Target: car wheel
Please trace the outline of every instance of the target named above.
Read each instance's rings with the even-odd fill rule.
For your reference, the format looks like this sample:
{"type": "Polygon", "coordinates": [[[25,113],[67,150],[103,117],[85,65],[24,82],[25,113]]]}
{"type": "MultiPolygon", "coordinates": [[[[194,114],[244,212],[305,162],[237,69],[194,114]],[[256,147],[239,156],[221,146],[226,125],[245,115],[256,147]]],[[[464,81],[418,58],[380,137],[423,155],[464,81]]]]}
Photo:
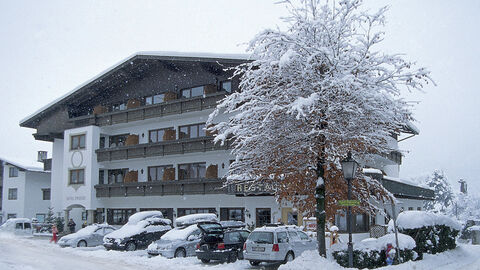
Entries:
{"type": "Polygon", "coordinates": [[[289,251],[286,255],[285,260],[284,258],[284,263],[286,263],[294,260],[295,257],[292,251],[289,251]]]}
{"type": "Polygon", "coordinates": [[[174,257],[186,257],[186,253],[185,249],[181,248],[178,248],[175,252],[174,257]]]}
{"type": "Polygon", "coordinates": [[[253,261],[251,260],[249,261],[252,266],[257,266],[261,263],[258,261],[253,261]]]}
{"type": "Polygon", "coordinates": [[[77,247],[87,247],[87,242],[84,240],[82,240],[77,243],[77,247]]]}
{"type": "Polygon", "coordinates": [[[136,244],[133,242],[128,242],[125,248],[126,251],[135,251],[136,249],[136,244]]]}
{"type": "Polygon", "coordinates": [[[236,251],[233,251],[228,257],[227,262],[229,263],[233,263],[237,261],[237,255],[236,251]]]}
{"type": "Polygon", "coordinates": [[[208,259],[201,259],[202,263],[208,263],[211,261],[208,259]]]}

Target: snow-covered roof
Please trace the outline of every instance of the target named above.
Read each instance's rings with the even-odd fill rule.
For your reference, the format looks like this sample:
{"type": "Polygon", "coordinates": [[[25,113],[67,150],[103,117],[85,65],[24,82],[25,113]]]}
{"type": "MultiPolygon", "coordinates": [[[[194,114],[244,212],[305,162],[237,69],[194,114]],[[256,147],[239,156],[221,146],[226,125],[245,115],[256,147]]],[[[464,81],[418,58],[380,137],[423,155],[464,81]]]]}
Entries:
{"type": "Polygon", "coordinates": [[[18,158],[8,158],[0,157],[0,160],[17,167],[25,170],[32,171],[40,172],[44,172],[43,167],[43,163],[37,161],[20,159],[18,158]]]}
{"type": "Polygon", "coordinates": [[[110,72],[126,63],[131,63],[132,60],[137,57],[152,57],[163,58],[171,60],[181,60],[200,61],[208,59],[229,60],[240,60],[247,61],[250,59],[250,55],[246,54],[224,54],[218,53],[196,52],[161,51],[144,51],[135,53],[120,61],[75,88],[44,106],[33,113],[22,119],[18,122],[21,126],[39,114],[43,113],[49,108],[58,103],[65,100],[72,95],[84,87],[98,80],[110,72]]]}
{"type": "Polygon", "coordinates": [[[163,221],[163,223],[170,224],[171,221],[167,219],[157,218],[147,218],[143,220],[140,220],[136,223],[130,223],[130,221],[119,229],[113,232],[106,235],[105,237],[112,238],[121,239],[135,235],[141,233],[145,231],[149,232],[162,231],[170,230],[172,226],[168,225],[152,225],[146,226],[156,221],[163,221]]]}
{"type": "MultiPolygon", "coordinates": [[[[388,176],[383,176],[383,180],[384,179],[405,184],[409,184],[408,185],[420,187],[420,185],[411,181],[407,180],[394,177],[388,176]]],[[[423,186],[422,188],[424,188],[423,186]]]]}
{"type": "Polygon", "coordinates": [[[363,170],[362,170],[364,174],[383,174],[381,170],[372,168],[363,168],[363,170]]]}

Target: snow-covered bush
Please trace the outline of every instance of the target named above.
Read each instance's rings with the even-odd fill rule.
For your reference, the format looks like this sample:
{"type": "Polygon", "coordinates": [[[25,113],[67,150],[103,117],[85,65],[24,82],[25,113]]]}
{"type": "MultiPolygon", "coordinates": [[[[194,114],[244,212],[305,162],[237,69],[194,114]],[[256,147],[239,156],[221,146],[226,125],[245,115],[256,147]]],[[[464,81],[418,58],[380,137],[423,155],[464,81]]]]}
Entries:
{"type": "MultiPolygon", "coordinates": [[[[421,211],[406,211],[399,214],[397,218],[397,228],[400,233],[409,235],[416,241],[416,248],[414,249],[418,254],[418,259],[423,259],[423,253],[433,254],[456,248],[456,238],[461,228],[461,224],[449,217],[444,215],[421,211]]],[[[393,231],[393,222],[389,222],[389,231],[393,231]]]]}
{"type": "MultiPolygon", "coordinates": [[[[386,252],[388,244],[390,244],[394,247],[396,247],[396,240],[394,234],[388,234],[377,239],[369,238],[354,244],[353,261],[353,266],[356,268],[375,268],[388,265],[386,263],[386,252]]],[[[417,246],[412,237],[400,233],[398,234],[399,248],[399,256],[402,262],[416,259],[417,255],[413,249],[417,246]]],[[[348,250],[346,244],[342,244],[335,247],[334,246],[332,254],[338,264],[344,267],[348,267],[348,250]]]]}

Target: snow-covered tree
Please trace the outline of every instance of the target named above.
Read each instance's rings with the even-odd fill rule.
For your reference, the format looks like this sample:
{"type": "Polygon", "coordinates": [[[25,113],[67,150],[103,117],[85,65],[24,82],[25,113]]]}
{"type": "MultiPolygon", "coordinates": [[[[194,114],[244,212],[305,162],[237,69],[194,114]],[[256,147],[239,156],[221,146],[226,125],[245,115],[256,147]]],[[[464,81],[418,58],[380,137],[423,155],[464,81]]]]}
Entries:
{"type": "MultiPolygon", "coordinates": [[[[325,211],[335,214],[336,198],[346,198],[346,185],[341,174],[339,161],[350,151],[357,160],[368,158],[368,154],[386,155],[392,150],[387,142],[392,139],[392,134],[400,131],[413,119],[409,104],[400,98],[401,89],[419,89],[429,81],[429,72],[422,68],[413,70],[413,64],[404,60],[401,55],[389,55],[376,50],[376,45],[382,41],[383,33],[376,29],[385,22],[385,7],[372,15],[361,11],[361,1],[347,0],[322,4],[320,0],[283,1],[290,10],[290,16],[284,19],[288,25],[288,30],[266,30],[260,33],[250,42],[249,50],[252,54],[252,61],[236,67],[234,75],[240,77],[239,91],[226,97],[212,114],[207,124],[213,124],[213,129],[218,131],[215,141],[232,140],[233,154],[237,157],[226,176],[230,182],[249,179],[258,181],[269,180],[278,183],[278,199],[291,201],[305,214],[315,214],[317,218],[317,230],[320,254],[325,255],[324,241],[325,211]],[[216,116],[222,112],[230,115],[227,121],[216,122],[216,116]]],[[[361,209],[369,211],[375,209],[375,202],[393,198],[376,180],[361,176],[359,171],[359,176],[354,183],[354,196],[361,201],[361,209]]]]}
{"type": "Polygon", "coordinates": [[[45,223],[49,224],[53,224],[55,220],[55,219],[53,211],[53,207],[48,207],[48,210],[47,215],[45,219],[45,223]]]}
{"type": "Polygon", "coordinates": [[[442,213],[446,213],[449,207],[451,207],[454,200],[454,194],[451,186],[446,176],[443,171],[439,170],[435,170],[431,176],[427,180],[425,184],[434,189],[435,193],[435,199],[432,201],[425,201],[424,206],[426,210],[439,211],[442,213]]]}

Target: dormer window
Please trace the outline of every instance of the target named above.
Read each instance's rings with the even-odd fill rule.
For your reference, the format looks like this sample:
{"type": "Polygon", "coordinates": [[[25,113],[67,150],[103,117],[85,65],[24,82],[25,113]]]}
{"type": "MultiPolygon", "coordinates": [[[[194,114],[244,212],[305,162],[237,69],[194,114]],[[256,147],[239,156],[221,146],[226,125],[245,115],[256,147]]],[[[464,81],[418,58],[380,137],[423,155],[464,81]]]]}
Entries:
{"type": "Polygon", "coordinates": [[[160,103],[164,102],[165,95],[163,94],[157,94],[159,95],[149,96],[145,97],[145,105],[151,105],[160,103]]]}
{"type": "Polygon", "coordinates": [[[185,89],[182,90],[181,93],[182,98],[189,98],[199,96],[203,96],[204,92],[204,86],[199,86],[197,87],[196,87],[185,89]]]}
{"type": "Polygon", "coordinates": [[[232,91],[232,85],[230,80],[226,81],[221,82],[220,87],[221,91],[226,91],[227,93],[231,93],[232,91]]]}
{"type": "Polygon", "coordinates": [[[18,168],[14,167],[9,167],[9,177],[18,177],[18,168]]]}

